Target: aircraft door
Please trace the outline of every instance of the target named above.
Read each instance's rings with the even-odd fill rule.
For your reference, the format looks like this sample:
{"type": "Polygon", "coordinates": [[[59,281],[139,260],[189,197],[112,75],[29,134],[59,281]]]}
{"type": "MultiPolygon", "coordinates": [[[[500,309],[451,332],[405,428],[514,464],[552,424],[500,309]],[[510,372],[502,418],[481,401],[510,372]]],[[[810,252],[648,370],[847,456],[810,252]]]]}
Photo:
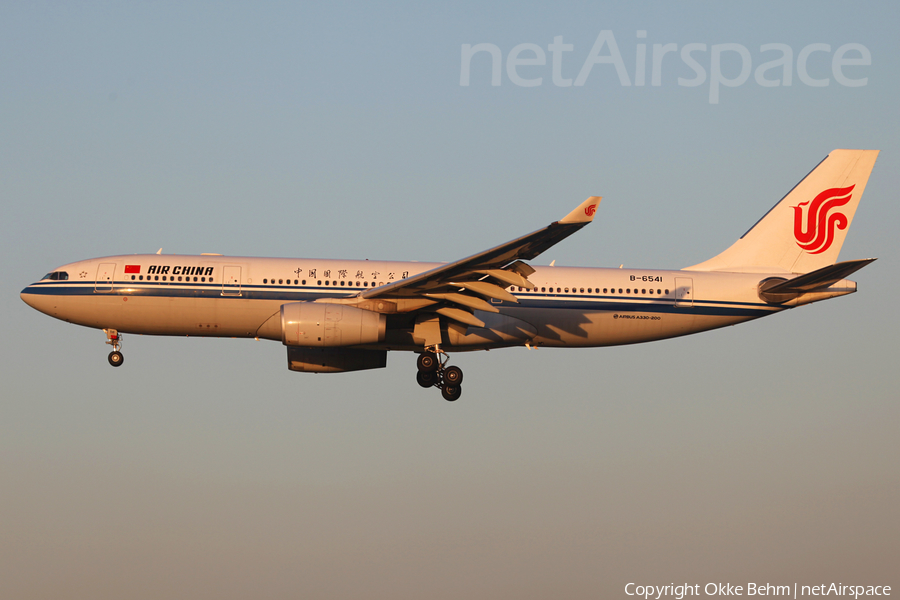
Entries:
{"type": "Polygon", "coordinates": [[[693,307],[693,299],[692,278],[687,278],[675,277],[675,306],[686,307],[693,307]]]}
{"type": "Polygon", "coordinates": [[[241,296],[241,266],[223,266],[223,285],[221,295],[226,296],[241,296]]]}
{"type": "Polygon", "coordinates": [[[95,293],[108,293],[113,290],[114,282],[114,275],[116,263],[101,263],[98,268],[95,284],[95,293]]]}

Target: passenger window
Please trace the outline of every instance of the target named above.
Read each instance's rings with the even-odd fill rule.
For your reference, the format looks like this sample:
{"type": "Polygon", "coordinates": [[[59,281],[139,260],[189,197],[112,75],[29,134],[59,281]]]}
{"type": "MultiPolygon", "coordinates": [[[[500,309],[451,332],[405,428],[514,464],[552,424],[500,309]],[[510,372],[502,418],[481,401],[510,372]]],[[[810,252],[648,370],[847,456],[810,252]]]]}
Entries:
{"type": "Polygon", "coordinates": [[[646,289],[642,289],[641,292],[642,294],[646,294],[646,292],[647,294],[646,289]]]}
{"type": "Polygon", "coordinates": [[[268,282],[267,278],[264,278],[263,283],[265,284],[269,283],[268,282]]]}

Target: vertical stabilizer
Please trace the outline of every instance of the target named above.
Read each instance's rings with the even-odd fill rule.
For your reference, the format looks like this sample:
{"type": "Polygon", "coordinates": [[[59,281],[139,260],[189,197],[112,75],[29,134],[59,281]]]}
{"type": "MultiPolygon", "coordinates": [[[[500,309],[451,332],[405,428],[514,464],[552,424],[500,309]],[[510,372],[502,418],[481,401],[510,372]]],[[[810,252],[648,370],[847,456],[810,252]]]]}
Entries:
{"type": "Polygon", "coordinates": [[[853,150],[839,149],[833,151],[740,239],[722,253],[704,262],[685,269],[704,271],[777,272],[807,273],[835,263],[878,154],[878,150],[853,150]]]}

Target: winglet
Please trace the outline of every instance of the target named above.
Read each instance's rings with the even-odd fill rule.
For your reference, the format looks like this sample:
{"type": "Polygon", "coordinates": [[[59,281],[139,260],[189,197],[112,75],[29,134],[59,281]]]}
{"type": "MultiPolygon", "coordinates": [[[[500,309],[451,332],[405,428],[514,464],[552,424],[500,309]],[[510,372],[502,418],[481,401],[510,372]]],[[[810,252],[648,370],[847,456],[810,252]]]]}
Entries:
{"type": "Polygon", "coordinates": [[[563,224],[588,223],[592,221],[596,212],[597,206],[601,200],[601,197],[591,196],[571,212],[558,222],[563,224]]]}

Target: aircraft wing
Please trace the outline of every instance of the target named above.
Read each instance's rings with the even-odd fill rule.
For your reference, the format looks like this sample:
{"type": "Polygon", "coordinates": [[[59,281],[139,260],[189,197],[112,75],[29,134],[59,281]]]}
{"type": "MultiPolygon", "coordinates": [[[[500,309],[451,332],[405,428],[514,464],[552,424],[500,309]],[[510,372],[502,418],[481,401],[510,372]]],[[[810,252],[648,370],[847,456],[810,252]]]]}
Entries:
{"type": "Polygon", "coordinates": [[[526,279],[535,269],[520,261],[533,259],[551,247],[577,231],[592,221],[601,198],[591,196],[562,219],[536,231],[490,249],[401,280],[361,292],[360,297],[367,299],[381,298],[386,299],[428,299],[450,305],[444,315],[472,325],[471,310],[476,309],[498,312],[496,308],[478,296],[517,302],[504,288],[511,285],[532,289],[534,285],[526,279]]]}

